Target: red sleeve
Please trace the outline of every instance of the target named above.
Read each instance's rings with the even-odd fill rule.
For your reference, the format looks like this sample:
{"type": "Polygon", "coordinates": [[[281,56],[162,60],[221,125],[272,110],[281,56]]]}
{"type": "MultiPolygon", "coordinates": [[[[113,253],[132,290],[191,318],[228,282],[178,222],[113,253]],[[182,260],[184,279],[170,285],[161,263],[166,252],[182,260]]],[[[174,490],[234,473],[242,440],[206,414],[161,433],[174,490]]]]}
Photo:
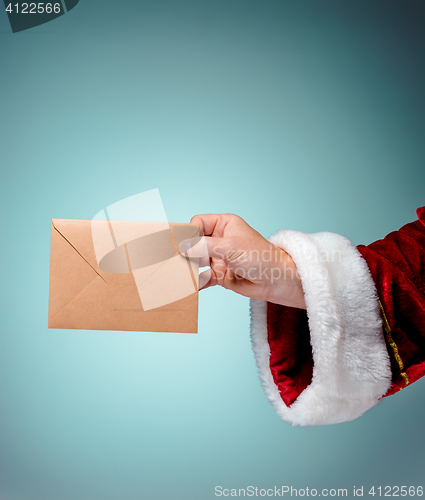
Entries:
{"type": "MultiPolygon", "coordinates": [[[[379,297],[383,323],[383,333],[391,362],[392,384],[386,395],[390,395],[417,380],[425,374],[425,206],[416,211],[420,219],[367,246],[361,245],[356,248],[365,260],[369,269],[379,297]]],[[[274,382],[285,405],[290,407],[311,383],[313,374],[313,362],[308,321],[306,311],[269,303],[267,303],[267,336],[270,349],[270,368],[274,382]]]]}
{"type": "Polygon", "coordinates": [[[417,210],[418,220],[404,226],[399,230],[391,233],[384,238],[366,246],[357,246],[358,250],[366,261],[375,284],[382,309],[384,332],[391,361],[392,377],[392,385],[386,396],[394,393],[425,375],[425,206],[417,210]]]}

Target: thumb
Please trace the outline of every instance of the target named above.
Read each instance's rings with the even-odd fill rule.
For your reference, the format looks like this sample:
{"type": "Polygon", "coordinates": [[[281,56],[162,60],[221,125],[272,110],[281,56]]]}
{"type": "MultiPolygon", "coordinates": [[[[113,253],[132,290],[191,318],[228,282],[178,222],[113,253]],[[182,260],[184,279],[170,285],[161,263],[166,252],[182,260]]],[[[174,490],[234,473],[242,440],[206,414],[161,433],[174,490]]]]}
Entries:
{"type": "Polygon", "coordinates": [[[225,260],[226,255],[230,249],[231,243],[227,238],[223,238],[203,236],[185,240],[180,243],[179,248],[180,253],[185,256],[191,258],[215,258],[225,260]]]}

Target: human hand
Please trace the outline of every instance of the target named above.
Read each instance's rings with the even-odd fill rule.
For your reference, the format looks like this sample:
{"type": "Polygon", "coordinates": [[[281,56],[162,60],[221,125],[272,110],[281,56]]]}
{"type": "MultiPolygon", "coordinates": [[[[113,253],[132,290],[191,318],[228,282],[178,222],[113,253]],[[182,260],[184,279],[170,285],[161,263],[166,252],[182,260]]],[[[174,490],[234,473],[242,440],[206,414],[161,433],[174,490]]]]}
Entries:
{"type": "Polygon", "coordinates": [[[200,258],[200,267],[211,266],[208,270],[201,273],[199,277],[199,289],[204,289],[212,286],[219,285],[245,296],[256,299],[298,308],[305,309],[304,295],[300,279],[295,264],[289,254],[269,242],[250,226],[241,217],[231,214],[207,214],[194,216],[190,222],[198,224],[204,237],[194,238],[181,242],[179,249],[183,255],[192,258],[200,258]]]}

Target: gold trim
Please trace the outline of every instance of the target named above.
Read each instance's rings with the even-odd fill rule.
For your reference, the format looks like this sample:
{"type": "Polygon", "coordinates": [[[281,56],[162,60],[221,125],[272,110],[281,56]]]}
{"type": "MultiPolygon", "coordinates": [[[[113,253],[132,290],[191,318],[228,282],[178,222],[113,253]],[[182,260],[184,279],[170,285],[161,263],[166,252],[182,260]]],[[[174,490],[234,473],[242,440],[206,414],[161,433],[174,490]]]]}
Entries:
{"type": "Polygon", "coordinates": [[[406,373],[405,372],[401,372],[401,374],[407,386],[409,383],[409,379],[406,373]]]}
{"type": "Polygon", "coordinates": [[[404,364],[400,356],[398,348],[392,337],[391,333],[391,329],[381,301],[378,299],[381,315],[383,322],[387,341],[393,350],[394,356],[396,360],[400,370],[400,374],[403,378],[406,386],[410,383],[407,375],[404,371],[404,364]]]}

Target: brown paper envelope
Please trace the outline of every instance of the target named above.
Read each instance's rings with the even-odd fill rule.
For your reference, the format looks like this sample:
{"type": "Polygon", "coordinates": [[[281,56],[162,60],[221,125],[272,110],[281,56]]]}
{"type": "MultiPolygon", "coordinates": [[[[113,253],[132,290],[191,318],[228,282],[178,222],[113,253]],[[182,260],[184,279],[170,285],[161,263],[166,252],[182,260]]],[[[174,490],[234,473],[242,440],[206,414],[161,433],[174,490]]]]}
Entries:
{"type": "MultiPolygon", "coordinates": [[[[48,328],[167,332],[197,333],[198,301],[197,283],[198,275],[198,264],[196,259],[186,259],[178,254],[178,244],[184,239],[199,236],[199,227],[194,225],[170,223],[174,249],[174,257],[169,260],[156,264],[156,272],[164,266],[169,268],[175,258],[181,268],[183,259],[191,272],[195,291],[191,295],[166,305],[144,311],[134,277],[132,272],[120,273],[112,273],[103,271],[98,267],[93,242],[90,220],[52,219],[49,306],[48,328]]],[[[150,277],[149,266],[142,269],[148,282],[150,277]]],[[[179,286],[178,280],[170,283],[171,290],[179,286]]],[[[171,276],[179,277],[178,268],[171,276]]],[[[114,227],[120,223],[114,220],[114,227]]]]}

